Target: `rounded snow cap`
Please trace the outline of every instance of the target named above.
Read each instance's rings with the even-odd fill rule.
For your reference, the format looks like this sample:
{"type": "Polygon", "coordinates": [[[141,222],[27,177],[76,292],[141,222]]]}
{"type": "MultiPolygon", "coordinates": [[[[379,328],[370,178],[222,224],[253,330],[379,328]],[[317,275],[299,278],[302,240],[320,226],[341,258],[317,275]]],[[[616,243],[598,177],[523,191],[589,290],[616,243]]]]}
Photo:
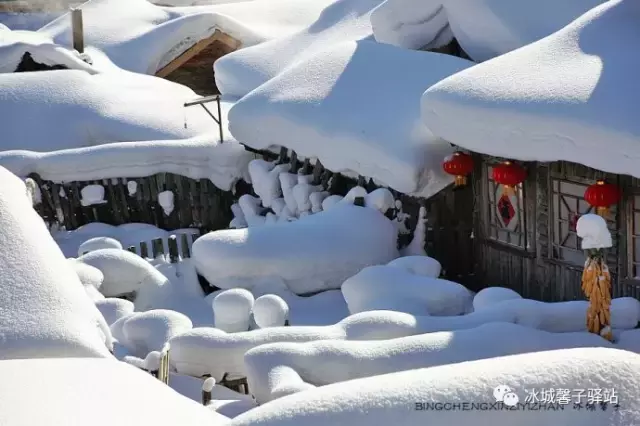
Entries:
{"type": "Polygon", "coordinates": [[[253,307],[253,312],[255,323],[261,328],[284,326],[289,314],[289,308],[285,300],[278,296],[273,294],[270,294],[259,297],[256,301],[253,307]]]}
{"type": "Polygon", "coordinates": [[[87,240],[79,246],[78,251],[78,256],[81,256],[89,252],[104,249],[114,248],[119,249],[123,249],[122,244],[118,241],[112,238],[106,237],[96,237],[87,240]]]}
{"type": "Polygon", "coordinates": [[[206,392],[211,392],[214,388],[216,384],[216,382],[215,378],[211,377],[209,377],[204,381],[202,386],[202,390],[206,392]]]}
{"type": "MultiPolygon", "coordinates": [[[[224,291],[217,295],[212,302],[212,307],[214,312],[216,327],[220,329],[219,325],[226,324],[230,324],[247,323],[247,328],[250,316],[254,303],[254,297],[252,293],[245,289],[237,288],[224,291]]],[[[226,331],[224,328],[220,328],[226,331]]]]}

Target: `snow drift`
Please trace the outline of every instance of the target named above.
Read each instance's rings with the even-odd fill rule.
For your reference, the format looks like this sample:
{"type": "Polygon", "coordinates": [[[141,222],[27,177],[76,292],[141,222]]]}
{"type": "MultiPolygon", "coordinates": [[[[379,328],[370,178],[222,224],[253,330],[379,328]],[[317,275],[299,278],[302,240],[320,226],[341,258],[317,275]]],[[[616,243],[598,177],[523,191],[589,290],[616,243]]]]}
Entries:
{"type": "Polygon", "coordinates": [[[326,211],[306,217],[295,222],[275,224],[271,226],[245,229],[227,230],[212,232],[196,240],[193,245],[193,257],[197,270],[212,284],[220,288],[244,287],[249,289],[261,278],[272,276],[281,277],[292,292],[301,294],[339,288],[343,281],[364,267],[390,261],[398,256],[396,246],[397,232],[391,221],[374,209],[344,204],[326,211]]]}
{"type": "MultiPolygon", "coordinates": [[[[230,423],[234,426],[247,426],[251,425],[272,426],[304,425],[309,426],[339,425],[362,426],[381,425],[412,426],[418,424],[461,426],[472,424],[482,426],[538,426],[542,424],[561,424],[565,426],[626,426],[640,423],[640,386],[634,376],[640,367],[640,356],[629,352],[607,348],[578,348],[508,356],[377,376],[331,385],[273,401],[235,418],[230,423]],[[538,391],[538,404],[542,390],[560,388],[569,390],[569,404],[556,409],[533,409],[521,408],[514,410],[500,403],[493,407],[496,402],[493,392],[497,386],[507,386],[523,404],[531,390],[538,391]],[[619,399],[619,410],[610,402],[605,410],[598,407],[594,410],[572,409],[576,398],[574,389],[596,389],[607,390],[610,397],[612,388],[619,399]],[[461,409],[442,409],[453,404],[460,404],[461,409]]],[[[583,407],[587,400],[585,391],[581,399],[583,407]]]]}
{"type": "Polygon", "coordinates": [[[429,133],[420,122],[416,105],[419,101],[419,94],[438,81],[470,66],[472,62],[451,56],[436,53],[410,51],[369,41],[342,43],[330,46],[293,64],[277,76],[238,101],[229,111],[229,128],[236,139],[255,149],[272,149],[276,146],[283,146],[296,151],[300,157],[317,157],[329,170],[370,177],[379,183],[404,193],[428,197],[441,190],[452,182],[452,178],[442,171],[442,159],[451,153],[451,147],[429,133]]]}
{"type": "Polygon", "coordinates": [[[611,343],[597,335],[586,333],[549,333],[513,324],[496,323],[487,324],[471,329],[426,334],[381,341],[324,341],[305,343],[275,343],[254,348],[245,354],[245,363],[249,387],[259,404],[318,386],[388,373],[523,353],[579,347],[612,347],[611,343]]]}
{"type": "Polygon", "coordinates": [[[2,284],[0,288],[0,359],[14,358],[97,357],[110,357],[111,337],[108,326],[98,310],[87,296],[75,270],[66,260],[51,237],[43,221],[33,209],[24,182],[0,166],[0,244],[3,248],[3,254],[0,258],[0,273],[2,284]]]}
{"type": "Polygon", "coordinates": [[[636,2],[614,0],[592,9],[561,30],[539,41],[459,73],[429,88],[422,97],[422,117],[429,129],[449,142],[480,153],[526,161],[570,161],[608,172],[640,177],[638,170],[640,122],[632,111],[637,108],[640,89],[633,69],[640,67],[640,57],[634,48],[640,41],[637,22],[640,17],[640,8],[636,2]]]}

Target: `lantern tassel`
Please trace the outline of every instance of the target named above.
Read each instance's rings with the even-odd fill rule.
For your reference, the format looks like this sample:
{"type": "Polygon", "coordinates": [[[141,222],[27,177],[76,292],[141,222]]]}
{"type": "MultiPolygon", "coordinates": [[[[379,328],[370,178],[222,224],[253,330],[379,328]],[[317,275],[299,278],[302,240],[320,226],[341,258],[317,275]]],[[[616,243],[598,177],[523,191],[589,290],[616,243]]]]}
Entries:
{"type": "Polygon", "coordinates": [[[609,215],[609,208],[605,206],[600,206],[602,207],[596,207],[596,213],[600,216],[606,219],[609,215]]]}
{"type": "Polygon", "coordinates": [[[507,197],[511,197],[515,195],[515,187],[508,185],[503,185],[503,195],[506,195],[507,197]]]}
{"type": "Polygon", "coordinates": [[[456,175],[454,179],[454,185],[455,187],[459,187],[463,186],[467,184],[467,177],[464,175],[456,175]]]}
{"type": "Polygon", "coordinates": [[[600,335],[610,341],[612,341],[612,336],[610,324],[611,286],[611,278],[609,270],[604,260],[603,250],[594,250],[589,255],[585,263],[582,278],[582,289],[589,300],[589,306],[587,312],[586,324],[589,332],[600,335]]]}

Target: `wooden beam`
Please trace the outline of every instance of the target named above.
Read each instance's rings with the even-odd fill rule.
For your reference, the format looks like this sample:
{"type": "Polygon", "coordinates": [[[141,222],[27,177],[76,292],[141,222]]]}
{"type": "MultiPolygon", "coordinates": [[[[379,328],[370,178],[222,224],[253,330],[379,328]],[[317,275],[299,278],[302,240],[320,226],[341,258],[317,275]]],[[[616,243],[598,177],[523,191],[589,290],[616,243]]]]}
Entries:
{"type": "Polygon", "coordinates": [[[166,77],[179,68],[214,42],[218,41],[226,45],[231,50],[237,50],[240,46],[240,42],[227,34],[219,30],[215,30],[214,34],[207,38],[199,41],[174,59],[168,64],[156,72],[156,76],[163,78],[166,77]]]}
{"type": "Polygon", "coordinates": [[[72,31],[73,48],[80,53],[84,53],[83,20],[82,10],[78,8],[71,9],[72,31]]]}

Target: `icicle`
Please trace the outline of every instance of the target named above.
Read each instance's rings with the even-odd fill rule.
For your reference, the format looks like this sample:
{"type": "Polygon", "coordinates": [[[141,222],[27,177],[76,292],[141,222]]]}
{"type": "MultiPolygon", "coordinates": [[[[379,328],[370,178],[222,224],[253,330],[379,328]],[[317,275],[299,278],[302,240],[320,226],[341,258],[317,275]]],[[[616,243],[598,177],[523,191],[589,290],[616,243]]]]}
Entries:
{"type": "Polygon", "coordinates": [[[424,248],[426,243],[426,207],[420,207],[418,218],[412,240],[409,245],[402,250],[402,256],[426,256],[427,254],[424,248]]]}

